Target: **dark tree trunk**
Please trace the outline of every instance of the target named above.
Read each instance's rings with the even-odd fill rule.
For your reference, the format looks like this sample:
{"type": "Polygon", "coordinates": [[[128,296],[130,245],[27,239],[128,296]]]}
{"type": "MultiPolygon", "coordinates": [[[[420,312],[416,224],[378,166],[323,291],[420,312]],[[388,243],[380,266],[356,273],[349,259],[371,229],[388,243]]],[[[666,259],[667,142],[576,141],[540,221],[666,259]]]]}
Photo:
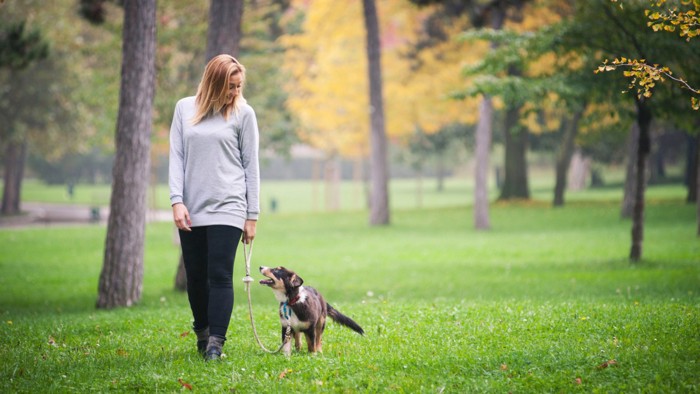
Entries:
{"type": "Polygon", "coordinates": [[[697,230],[697,236],[700,237],[700,198],[697,197],[700,195],[700,138],[697,138],[696,155],[695,162],[696,160],[695,179],[695,188],[694,186],[695,192],[696,210],[697,230]]]}
{"type": "Polygon", "coordinates": [[[211,0],[209,12],[209,24],[208,28],[206,57],[205,62],[220,54],[228,54],[235,57],[239,55],[241,32],[241,24],[244,7],[243,0],[211,0]]]}
{"type": "Polygon", "coordinates": [[[20,213],[21,201],[21,187],[26,160],[27,152],[27,143],[26,138],[19,142],[8,142],[5,150],[4,165],[4,186],[1,211],[2,215],[15,215],[20,213]]]}
{"type": "Polygon", "coordinates": [[[490,164],[490,153],[492,132],[493,114],[493,105],[491,97],[485,95],[480,105],[479,112],[479,119],[476,130],[475,153],[476,164],[475,173],[474,204],[474,225],[477,230],[487,230],[491,228],[489,213],[488,186],[488,176],[490,164]]]}
{"type": "Polygon", "coordinates": [[[119,108],[116,131],[116,152],[113,170],[113,180],[103,266],[99,281],[98,308],[111,308],[131,305],[140,300],[143,282],[143,264],[147,193],[149,174],[150,143],[155,76],[156,22],[156,0],[124,0],[124,13],[121,84],[119,108]]]}
{"type": "Polygon", "coordinates": [[[639,138],[639,125],[636,121],[632,126],[627,142],[628,155],[627,160],[625,181],[621,211],[621,218],[631,218],[632,216],[634,204],[634,193],[636,189],[636,175],[637,167],[636,165],[638,152],[639,138]]]}
{"type": "Polygon", "coordinates": [[[370,103],[370,115],[371,133],[370,137],[371,153],[371,188],[370,225],[386,225],[390,223],[388,189],[388,168],[384,113],[383,104],[381,67],[380,54],[379,28],[375,0],[363,0],[364,19],[366,28],[370,103]]]}
{"type": "Polygon", "coordinates": [[[698,151],[700,151],[700,137],[687,134],[686,137],[687,143],[687,147],[685,179],[685,183],[687,187],[686,203],[695,203],[697,199],[698,159],[699,161],[698,151]]]}
{"type": "Polygon", "coordinates": [[[571,119],[564,120],[563,129],[564,131],[563,140],[559,150],[555,167],[555,188],[553,204],[556,207],[564,205],[564,195],[566,188],[566,184],[569,166],[574,152],[575,140],[578,133],[578,123],[583,113],[583,110],[576,110],[571,119]]]}
{"type": "MultiPolygon", "coordinates": [[[[209,21],[207,37],[207,47],[205,57],[205,64],[214,57],[220,54],[228,54],[238,58],[240,47],[240,42],[242,34],[241,24],[244,8],[244,0],[211,0],[209,12],[209,21]]],[[[187,284],[184,260],[180,254],[174,287],[178,291],[186,291],[187,284]]]]}
{"type": "Polygon", "coordinates": [[[639,128],[639,137],[636,161],[636,174],[633,215],[632,236],[632,244],[630,252],[630,259],[632,263],[638,262],[642,258],[642,253],[644,226],[645,192],[646,184],[645,179],[646,167],[646,160],[650,151],[650,127],[652,115],[650,110],[644,101],[637,101],[637,121],[639,128]]]}
{"type": "Polygon", "coordinates": [[[527,130],[518,125],[519,113],[519,106],[507,108],[505,118],[505,177],[503,186],[499,199],[503,200],[514,199],[530,199],[527,172],[526,154],[528,143],[528,135],[527,130]]]}

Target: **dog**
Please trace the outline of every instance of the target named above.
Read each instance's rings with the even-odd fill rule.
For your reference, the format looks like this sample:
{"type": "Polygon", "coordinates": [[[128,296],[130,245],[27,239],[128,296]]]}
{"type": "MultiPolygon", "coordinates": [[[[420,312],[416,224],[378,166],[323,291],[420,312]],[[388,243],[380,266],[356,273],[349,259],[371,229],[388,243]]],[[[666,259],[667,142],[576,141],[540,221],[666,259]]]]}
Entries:
{"type": "Polygon", "coordinates": [[[301,350],[301,332],[305,335],[308,351],[311,353],[322,352],[322,337],[325,327],[326,319],[329,315],[335,322],[351,329],[359,334],[364,336],[364,331],[355,321],[344,315],[327,303],[323,297],[315,288],[303,286],[304,280],[294,272],[283,267],[272,268],[260,266],[260,273],[268,279],[262,280],[258,283],[271,288],[276,298],[280,303],[279,310],[280,321],[282,325],[282,347],[285,355],[289,356],[291,352],[291,339],[286,340],[287,336],[293,333],[296,351],[301,350]],[[291,328],[292,333],[287,333],[288,327],[291,328]]]}

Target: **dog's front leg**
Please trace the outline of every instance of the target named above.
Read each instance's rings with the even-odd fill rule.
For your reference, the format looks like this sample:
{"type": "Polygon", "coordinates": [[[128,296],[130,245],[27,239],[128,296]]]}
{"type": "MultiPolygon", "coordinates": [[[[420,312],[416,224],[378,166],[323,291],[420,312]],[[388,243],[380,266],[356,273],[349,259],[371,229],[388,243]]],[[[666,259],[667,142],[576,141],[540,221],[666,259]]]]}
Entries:
{"type": "Polygon", "coordinates": [[[287,327],[283,325],[282,330],[282,340],[283,344],[282,349],[283,353],[288,357],[291,355],[291,337],[287,338],[287,327]]]}

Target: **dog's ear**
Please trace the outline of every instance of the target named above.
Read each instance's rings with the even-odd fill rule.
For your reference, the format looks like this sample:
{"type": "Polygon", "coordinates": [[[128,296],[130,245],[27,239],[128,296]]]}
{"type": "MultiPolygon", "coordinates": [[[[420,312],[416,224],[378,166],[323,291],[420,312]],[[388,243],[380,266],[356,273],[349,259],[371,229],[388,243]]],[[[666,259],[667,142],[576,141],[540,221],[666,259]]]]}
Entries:
{"type": "Polygon", "coordinates": [[[298,287],[302,286],[303,282],[304,282],[302,278],[296,274],[294,274],[291,279],[290,281],[291,283],[294,287],[298,287]]]}

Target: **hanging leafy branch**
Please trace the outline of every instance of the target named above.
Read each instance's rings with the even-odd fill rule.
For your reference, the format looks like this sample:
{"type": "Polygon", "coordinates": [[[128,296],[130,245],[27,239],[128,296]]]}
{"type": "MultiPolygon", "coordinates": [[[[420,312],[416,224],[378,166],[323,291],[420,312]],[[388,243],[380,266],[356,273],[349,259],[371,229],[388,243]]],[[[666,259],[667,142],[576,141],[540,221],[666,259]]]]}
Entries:
{"type": "MultiPolygon", "coordinates": [[[[685,79],[674,75],[670,68],[656,64],[648,64],[645,59],[628,59],[623,57],[610,62],[606,59],[594,72],[596,73],[614,71],[619,67],[625,68],[623,75],[631,79],[628,92],[636,88],[637,98],[650,98],[657,83],[669,79],[691,92],[691,105],[694,110],[700,110],[700,89],[694,87],[685,79]]],[[[648,19],[647,25],[655,32],[661,31],[672,32],[678,31],[680,37],[685,37],[687,42],[700,35],[700,0],[681,0],[680,3],[685,6],[692,5],[693,9],[682,11],[676,7],[672,7],[662,10],[645,9],[645,14],[648,19]]],[[[649,0],[651,7],[660,8],[667,4],[667,0],[649,0]]],[[[615,3],[619,3],[620,7],[624,6],[622,0],[609,0],[615,3]]]]}
{"type": "MultiPolygon", "coordinates": [[[[637,97],[641,98],[643,97],[648,98],[652,96],[652,91],[657,82],[663,82],[667,79],[673,80],[686,89],[687,89],[695,95],[700,96],[700,90],[694,88],[684,79],[674,76],[672,71],[668,67],[655,64],[651,65],[646,63],[646,60],[628,59],[624,57],[608,62],[607,58],[594,72],[596,73],[616,70],[619,67],[625,67],[630,69],[623,72],[624,77],[632,78],[628,87],[629,91],[624,91],[623,93],[633,90],[636,86],[637,97]]],[[[694,110],[700,109],[700,102],[697,97],[691,97],[691,103],[694,110]]]]}
{"type": "MultiPolygon", "coordinates": [[[[684,11],[680,11],[676,8],[670,8],[666,10],[660,11],[645,10],[645,13],[650,21],[646,24],[655,31],[664,31],[673,32],[678,30],[680,37],[686,37],[686,41],[690,41],[691,39],[700,35],[700,19],[697,18],[700,11],[700,0],[682,0],[681,4],[686,5],[693,4],[695,9],[684,11]]],[[[659,7],[663,6],[667,0],[657,0],[655,6],[659,7]]]]}

